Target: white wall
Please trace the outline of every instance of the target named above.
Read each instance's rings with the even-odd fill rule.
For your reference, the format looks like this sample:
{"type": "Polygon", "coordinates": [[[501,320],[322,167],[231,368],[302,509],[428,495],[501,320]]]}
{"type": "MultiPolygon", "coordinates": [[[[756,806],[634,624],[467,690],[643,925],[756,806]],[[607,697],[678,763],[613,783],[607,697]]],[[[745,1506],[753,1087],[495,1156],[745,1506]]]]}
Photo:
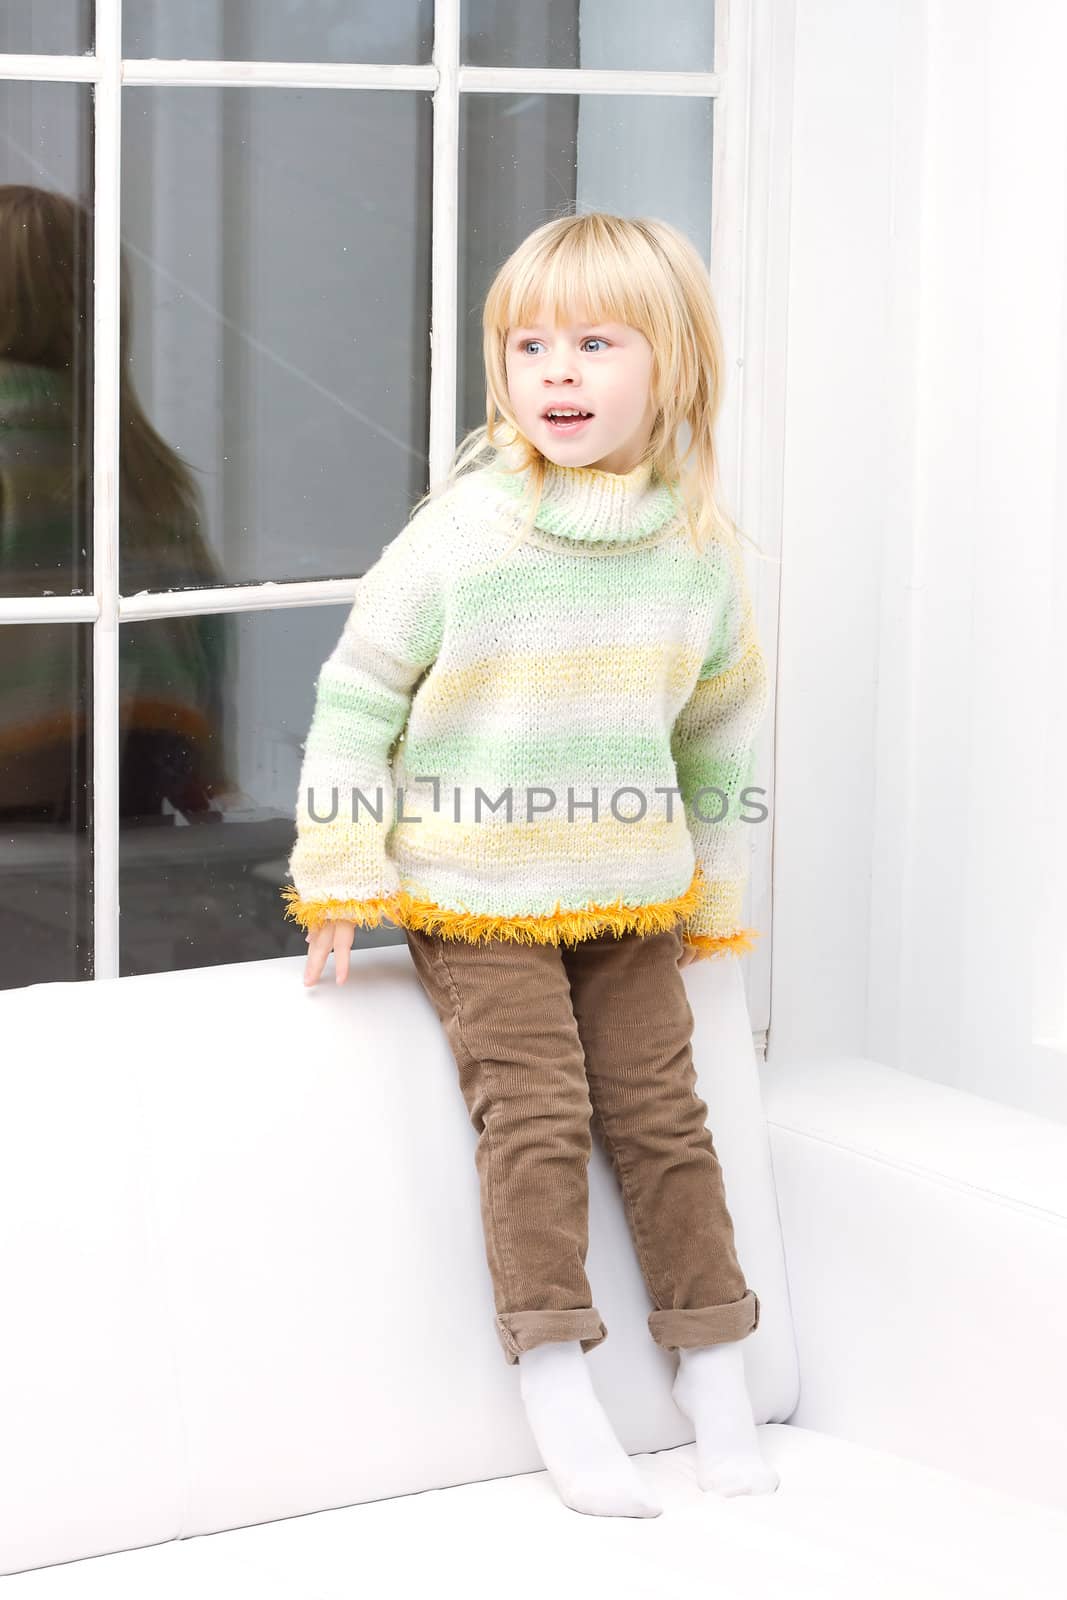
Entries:
{"type": "Polygon", "coordinates": [[[785,455],[776,719],[772,999],[768,1053],[862,1048],[865,1039],[875,791],[874,724],[881,561],[894,469],[887,436],[893,342],[890,321],[890,178],[894,154],[893,114],[898,25],[917,8],[882,0],[859,7],[847,0],[796,0],[785,455]]]}
{"type": "Polygon", "coordinates": [[[794,107],[785,510],[779,663],[771,1051],[854,1050],[1067,1121],[1067,1052],[1034,1043],[1056,1024],[1065,899],[1041,898],[1051,853],[1031,817],[1057,823],[1047,787],[1049,752],[1061,762],[1065,654],[1050,629],[1057,586],[1063,599],[1064,284],[1067,115],[1057,76],[1067,43],[1067,9],[1049,0],[922,0],[857,6],[844,0],[798,0],[794,107]]]}

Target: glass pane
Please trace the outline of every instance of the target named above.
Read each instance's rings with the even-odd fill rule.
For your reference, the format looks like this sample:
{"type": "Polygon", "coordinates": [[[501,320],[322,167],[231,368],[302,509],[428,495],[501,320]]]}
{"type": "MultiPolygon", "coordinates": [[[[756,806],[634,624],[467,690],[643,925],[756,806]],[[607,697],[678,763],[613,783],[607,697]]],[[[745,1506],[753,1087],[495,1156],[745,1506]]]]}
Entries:
{"type": "Polygon", "coordinates": [[[350,576],[365,571],[382,547],[382,528],[401,525],[428,482],[430,249],[432,131],[431,96],[412,92],[130,87],[124,93],[122,194],[128,287],[124,360],[121,586],[122,591],[350,576]]]}
{"type": "Polygon", "coordinates": [[[6,136],[0,144],[0,255],[6,266],[0,277],[0,594],[22,597],[92,591],[92,408],[90,350],[92,322],[92,221],[86,198],[92,133],[90,90],[86,85],[9,81],[0,84],[0,111],[6,136]]]}
{"type": "Polygon", "coordinates": [[[92,679],[92,627],[87,624],[4,624],[0,624],[0,990],[35,983],[81,980],[92,976],[91,856],[89,846],[89,799],[92,761],[89,710],[92,679]]]}
{"type": "Polygon", "coordinates": [[[255,0],[123,0],[123,51],[125,56],[193,59],[388,64],[425,64],[432,58],[433,0],[390,0],[388,5],[353,4],[351,0],[304,0],[300,3],[281,4],[255,0]]]}
{"type": "Polygon", "coordinates": [[[714,6],[710,0],[676,0],[669,6],[651,6],[644,0],[548,0],[540,5],[521,4],[519,0],[462,0],[461,61],[477,66],[713,71],[714,62],[714,6]]]}
{"type": "MultiPolygon", "coordinates": [[[[286,917],[282,889],[295,834],[294,813],[304,743],[313,714],[316,679],[342,632],[351,605],[347,604],[123,624],[121,652],[122,729],[121,910],[120,969],[122,976],[306,953],[305,933],[286,917]]],[[[400,929],[357,929],[356,947],[402,941],[400,929]]]]}
{"type": "Polygon", "coordinates": [[[0,53],[48,54],[52,53],[76,55],[92,53],[93,0],[31,0],[19,0],[19,4],[9,1],[0,8],[0,53]]]}
{"type": "Polygon", "coordinates": [[[598,209],[629,216],[656,216],[682,229],[710,264],[713,101],[707,98],[667,96],[552,96],[465,94],[460,103],[459,263],[460,329],[457,441],[465,431],[485,422],[484,370],[482,360],[481,308],[489,285],[500,264],[530,231],[556,215],[598,209]]]}

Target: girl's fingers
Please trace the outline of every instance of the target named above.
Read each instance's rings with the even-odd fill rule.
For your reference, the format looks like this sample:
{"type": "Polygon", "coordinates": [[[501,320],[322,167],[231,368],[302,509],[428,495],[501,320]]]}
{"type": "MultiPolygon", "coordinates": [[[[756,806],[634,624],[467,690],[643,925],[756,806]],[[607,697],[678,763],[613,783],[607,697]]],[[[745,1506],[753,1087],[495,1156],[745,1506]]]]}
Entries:
{"type": "Polygon", "coordinates": [[[308,957],[304,978],[305,986],[312,986],[319,980],[331,951],[335,954],[336,981],[343,984],[348,978],[350,953],[354,940],[355,924],[347,922],[331,922],[325,923],[312,934],[309,930],[306,936],[308,947],[308,957]]]}
{"type": "Polygon", "coordinates": [[[333,942],[334,924],[328,921],[312,935],[308,934],[309,953],[304,978],[305,986],[313,986],[320,977],[333,942]]]}
{"type": "Polygon", "coordinates": [[[349,958],[354,938],[354,924],[342,922],[337,924],[333,942],[336,972],[336,983],[341,984],[347,980],[349,969],[349,958]]]}

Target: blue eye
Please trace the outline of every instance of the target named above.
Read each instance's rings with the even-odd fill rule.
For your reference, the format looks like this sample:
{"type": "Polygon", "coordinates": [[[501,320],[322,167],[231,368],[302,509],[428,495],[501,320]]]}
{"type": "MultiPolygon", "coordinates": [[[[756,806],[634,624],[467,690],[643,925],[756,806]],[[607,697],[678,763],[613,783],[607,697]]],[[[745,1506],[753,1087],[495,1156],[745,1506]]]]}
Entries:
{"type": "MultiPolygon", "coordinates": [[[[584,344],[593,343],[606,345],[609,342],[600,336],[589,336],[581,342],[584,344]]],[[[537,339],[526,339],[520,345],[520,350],[524,353],[528,353],[528,347],[532,344],[542,344],[543,342],[537,339]]]]}

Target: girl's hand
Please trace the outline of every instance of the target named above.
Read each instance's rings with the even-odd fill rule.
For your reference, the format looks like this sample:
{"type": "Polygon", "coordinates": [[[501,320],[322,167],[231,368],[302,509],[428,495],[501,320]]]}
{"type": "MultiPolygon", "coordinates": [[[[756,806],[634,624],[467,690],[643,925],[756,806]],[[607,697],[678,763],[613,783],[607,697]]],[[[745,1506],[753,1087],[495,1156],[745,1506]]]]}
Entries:
{"type": "Polygon", "coordinates": [[[346,981],[349,971],[349,955],[354,940],[355,924],[351,922],[337,921],[327,921],[313,934],[309,931],[305,936],[309,947],[308,960],[304,977],[305,986],[314,986],[321,975],[331,950],[335,955],[336,983],[341,984],[346,981]]]}
{"type": "Polygon", "coordinates": [[[694,961],[698,959],[698,952],[695,947],[683,944],[682,951],[678,958],[678,963],[679,969],[683,969],[694,961]]]}

